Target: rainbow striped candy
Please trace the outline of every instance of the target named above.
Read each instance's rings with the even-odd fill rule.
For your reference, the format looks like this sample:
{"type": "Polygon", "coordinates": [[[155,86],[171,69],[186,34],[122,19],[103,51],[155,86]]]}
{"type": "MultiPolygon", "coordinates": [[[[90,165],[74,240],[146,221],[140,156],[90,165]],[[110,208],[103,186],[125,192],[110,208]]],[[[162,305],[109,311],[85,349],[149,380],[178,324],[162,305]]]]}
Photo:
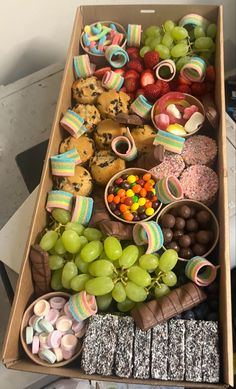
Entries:
{"type": "Polygon", "coordinates": [[[90,221],[93,209],[93,202],[94,202],[92,198],[83,196],[75,196],[75,200],[71,221],[73,222],[77,222],[84,225],[87,225],[90,221]]]}
{"type": "Polygon", "coordinates": [[[97,307],[96,300],[95,296],[87,294],[86,291],[82,291],[82,292],[72,295],[69,300],[68,307],[70,312],[74,319],[75,320],[79,322],[84,320],[93,315],[95,315],[97,311],[97,307]]]}
{"type": "Polygon", "coordinates": [[[157,79],[165,81],[170,81],[175,77],[176,71],[176,66],[174,61],[172,60],[162,60],[154,67],[154,71],[155,69],[157,79]],[[165,69],[167,68],[170,74],[170,76],[165,78],[161,77],[160,74],[161,69],[165,69]]]}
{"type": "Polygon", "coordinates": [[[104,75],[102,79],[102,86],[107,89],[110,90],[114,90],[119,91],[123,84],[124,80],[124,78],[119,74],[112,71],[107,71],[104,75]]]}
{"type": "Polygon", "coordinates": [[[127,45],[131,47],[140,47],[141,37],[142,28],[141,25],[129,24],[128,23],[127,36],[127,45]]]}
{"type": "Polygon", "coordinates": [[[148,118],[148,117],[150,114],[152,108],[152,104],[150,104],[146,98],[142,95],[139,95],[133,102],[130,107],[131,110],[139,116],[143,118],[148,118]]]}
{"type": "Polygon", "coordinates": [[[78,152],[76,148],[74,148],[62,154],[56,155],[51,157],[51,166],[52,174],[56,176],[74,176],[75,170],[75,165],[82,163],[82,161],[78,152]]]}
{"type": "Polygon", "coordinates": [[[133,138],[129,130],[129,128],[127,128],[126,136],[119,136],[113,139],[112,144],[111,142],[111,147],[113,151],[117,156],[126,161],[130,161],[134,160],[137,156],[138,151],[133,138]],[[125,149],[127,149],[125,153],[118,150],[125,149]]]}
{"type": "Polygon", "coordinates": [[[61,126],[73,136],[73,137],[78,138],[87,131],[86,127],[83,126],[84,120],[82,117],[75,112],[69,109],[68,109],[64,116],[63,117],[60,122],[61,126]]]}
{"type": "Polygon", "coordinates": [[[160,201],[161,202],[165,204],[171,203],[171,202],[179,200],[183,198],[183,191],[182,186],[179,180],[174,176],[168,176],[158,181],[155,187],[157,196],[160,201]]]}
{"type": "Polygon", "coordinates": [[[47,201],[46,206],[46,210],[51,213],[54,208],[59,208],[64,209],[68,211],[70,211],[72,206],[72,200],[73,196],[71,193],[59,190],[53,190],[49,192],[48,193],[47,201]]]}
{"type": "Polygon", "coordinates": [[[157,223],[153,221],[148,221],[150,222],[139,222],[134,226],[133,231],[133,236],[134,242],[138,245],[143,245],[148,244],[147,251],[146,249],[146,254],[150,254],[155,252],[159,250],[163,246],[164,242],[163,234],[161,228],[157,223]]]}
{"type": "Polygon", "coordinates": [[[159,144],[164,146],[165,149],[172,152],[179,154],[181,154],[184,144],[185,140],[184,138],[167,132],[166,131],[158,130],[158,131],[155,138],[153,143],[155,146],[159,144]]]}
{"type": "Polygon", "coordinates": [[[95,65],[90,63],[90,60],[88,54],[83,54],[85,55],[74,56],[73,60],[74,68],[75,75],[79,78],[82,77],[82,78],[86,78],[90,76],[94,73],[96,67],[95,65]]]}
{"type": "Polygon", "coordinates": [[[105,51],[105,56],[107,60],[113,68],[120,68],[124,66],[129,60],[129,57],[126,51],[119,46],[117,45],[111,45],[107,47],[105,51]]]}
{"type": "Polygon", "coordinates": [[[185,275],[196,284],[203,287],[210,285],[215,279],[217,275],[217,267],[215,266],[205,258],[198,256],[194,257],[188,261],[185,270],[185,275]],[[201,270],[204,268],[204,271],[201,270]]]}
{"type": "Polygon", "coordinates": [[[188,14],[181,18],[179,22],[179,26],[184,27],[188,25],[190,25],[194,27],[199,26],[206,30],[210,22],[205,18],[202,16],[201,15],[192,13],[193,14],[188,14]]]}
{"type": "Polygon", "coordinates": [[[180,75],[185,79],[192,82],[203,82],[204,79],[206,74],[206,70],[207,66],[205,61],[202,58],[198,57],[192,57],[187,64],[185,64],[182,68],[180,72],[180,75]]]}

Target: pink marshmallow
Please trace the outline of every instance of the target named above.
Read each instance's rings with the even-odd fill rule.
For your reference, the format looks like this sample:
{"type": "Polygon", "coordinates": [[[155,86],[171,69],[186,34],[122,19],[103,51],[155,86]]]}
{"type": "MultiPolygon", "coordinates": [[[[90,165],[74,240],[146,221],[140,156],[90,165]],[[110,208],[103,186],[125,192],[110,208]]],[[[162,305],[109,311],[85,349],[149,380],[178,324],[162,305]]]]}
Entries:
{"type": "Polygon", "coordinates": [[[184,110],[183,119],[187,120],[191,118],[190,117],[194,114],[192,113],[198,112],[198,107],[195,105],[191,105],[190,107],[186,107],[184,110]]]}

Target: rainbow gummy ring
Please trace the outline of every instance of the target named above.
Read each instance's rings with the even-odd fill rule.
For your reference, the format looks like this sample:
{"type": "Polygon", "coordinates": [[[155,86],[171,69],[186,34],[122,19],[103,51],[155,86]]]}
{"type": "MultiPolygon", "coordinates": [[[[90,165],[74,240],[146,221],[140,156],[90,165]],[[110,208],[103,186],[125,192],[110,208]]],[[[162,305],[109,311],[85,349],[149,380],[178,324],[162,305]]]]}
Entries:
{"type": "Polygon", "coordinates": [[[155,252],[159,250],[163,246],[164,242],[163,234],[161,228],[156,222],[152,221],[148,222],[139,222],[134,226],[133,231],[133,236],[134,242],[138,245],[143,245],[148,244],[148,247],[146,251],[146,254],[150,254],[155,252]]]}
{"type": "Polygon", "coordinates": [[[90,63],[90,60],[88,54],[84,54],[86,55],[74,56],[74,57],[73,61],[75,74],[79,79],[81,77],[84,78],[91,76],[94,73],[95,69],[95,65],[90,63]]]}
{"type": "Polygon", "coordinates": [[[163,203],[166,204],[179,200],[183,198],[183,190],[179,180],[174,176],[167,176],[169,177],[165,177],[157,182],[155,189],[156,189],[158,199],[163,203]]]}
{"type": "Polygon", "coordinates": [[[204,287],[210,285],[215,279],[217,275],[217,267],[215,266],[210,262],[204,258],[199,256],[196,256],[191,259],[188,262],[185,269],[185,275],[195,283],[196,285],[204,287]]]}
{"type": "Polygon", "coordinates": [[[137,155],[137,148],[135,144],[134,140],[128,128],[127,129],[126,136],[119,136],[113,139],[112,144],[111,142],[111,147],[114,153],[119,157],[127,161],[131,161],[135,159],[137,155]]]}
{"type": "Polygon", "coordinates": [[[119,91],[123,84],[124,80],[124,78],[119,74],[112,71],[107,71],[104,75],[102,79],[102,86],[107,89],[110,90],[114,90],[119,91]]]}
{"type": "Polygon", "coordinates": [[[207,67],[206,63],[202,58],[198,57],[192,57],[188,63],[183,66],[180,72],[180,75],[185,79],[192,82],[201,82],[204,80],[206,72],[206,67],[207,67]]]}
{"type": "Polygon", "coordinates": [[[200,15],[196,14],[188,14],[181,18],[181,19],[179,22],[179,26],[184,27],[188,25],[190,25],[194,27],[199,26],[206,30],[207,26],[209,25],[209,21],[205,18],[200,15]]]}
{"type": "Polygon", "coordinates": [[[81,163],[82,161],[76,149],[75,148],[73,149],[68,151],[62,154],[56,155],[51,157],[51,166],[52,174],[56,176],[74,176],[75,169],[75,165],[81,163]]]}
{"type": "Polygon", "coordinates": [[[93,199],[89,197],[81,196],[76,196],[75,198],[75,202],[72,214],[71,222],[77,222],[84,225],[87,225],[90,221],[93,209],[93,199]]]}
{"type": "Polygon", "coordinates": [[[116,68],[120,68],[122,67],[128,62],[129,58],[129,57],[126,51],[119,46],[117,45],[111,45],[107,47],[105,51],[105,57],[112,67],[116,68]]]}
{"type": "Polygon", "coordinates": [[[59,190],[55,190],[48,192],[48,194],[46,206],[46,210],[49,212],[53,212],[51,211],[55,208],[61,208],[69,211],[71,210],[72,202],[73,195],[71,193],[59,190]]]}
{"type": "Polygon", "coordinates": [[[139,95],[133,102],[130,107],[131,110],[139,116],[143,118],[147,118],[149,115],[152,108],[152,104],[150,104],[146,98],[142,95],[139,95]]]}
{"type": "Polygon", "coordinates": [[[64,129],[70,133],[73,137],[78,138],[87,131],[86,127],[83,126],[84,120],[82,117],[75,112],[69,109],[67,111],[61,120],[60,123],[64,129]]]}
{"type": "Polygon", "coordinates": [[[127,45],[131,47],[140,47],[141,36],[141,32],[142,30],[141,25],[128,24],[127,35],[127,45]]]}
{"type": "Polygon", "coordinates": [[[84,320],[93,315],[95,315],[97,311],[97,307],[96,300],[95,296],[87,294],[86,291],[82,291],[82,292],[72,295],[69,300],[68,307],[70,312],[74,319],[75,320],[79,322],[84,320]]]}
{"type": "Polygon", "coordinates": [[[154,67],[154,68],[156,75],[157,79],[164,81],[170,81],[175,77],[176,71],[176,66],[174,61],[172,60],[164,60],[160,62],[154,67]],[[165,78],[161,77],[160,74],[161,69],[166,69],[169,71],[170,75],[169,77],[165,78]]]}
{"type": "Polygon", "coordinates": [[[164,146],[165,149],[172,152],[179,154],[181,154],[184,144],[185,140],[184,138],[167,132],[166,131],[158,130],[158,131],[155,138],[153,143],[155,146],[159,144],[164,146]]]}

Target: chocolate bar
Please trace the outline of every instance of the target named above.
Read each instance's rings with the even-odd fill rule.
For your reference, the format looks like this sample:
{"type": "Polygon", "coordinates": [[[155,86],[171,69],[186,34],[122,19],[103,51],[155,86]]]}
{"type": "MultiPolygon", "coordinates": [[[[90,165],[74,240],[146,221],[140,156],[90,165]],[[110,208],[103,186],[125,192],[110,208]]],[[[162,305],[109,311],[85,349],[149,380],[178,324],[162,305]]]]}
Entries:
{"type": "Polygon", "coordinates": [[[143,331],[136,327],[135,331],[134,350],[134,363],[133,376],[134,378],[147,379],[150,377],[150,362],[151,340],[151,330],[145,331],[143,331]]]}
{"type": "Polygon", "coordinates": [[[131,317],[125,316],[127,317],[119,317],[118,329],[117,344],[115,358],[115,371],[116,375],[120,377],[124,377],[128,378],[132,375],[133,363],[133,354],[134,332],[134,321],[131,317]]]}
{"type": "Polygon", "coordinates": [[[152,335],[151,358],[151,378],[158,379],[167,380],[168,378],[167,364],[168,360],[168,326],[167,322],[165,322],[155,326],[152,330],[152,335]]]}
{"type": "Polygon", "coordinates": [[[168,379],[173,380],[180,380],[178,381],[184,380],[185,376],[185,321],[180,319],[179,320],[171,319],[168,323],[169,350],[168,351],[168,379]]]}
{"type": "Polygon", "coordinates": [[[103,324],[103,315],[95,315],[90,317],[88,326],[85,337],[83,342],[83,346],[81,362],[81,366],[83,370],[84,370],[86,374],[93,374],[96,372],[98,356],[99,347],[100,339],[101,328],[103,324]]]}
{"type": "Polygon", "coordinates": [[[220,369],[219,348],[218,322],[208,321],[203,321],[202,324],[203,351],[202,354],[202,382],[214,383],[219,382],[220,369]]]}
{"type": "Polygon", "coordinates": [[[202,326],[202,321],[198,320],[186,320],[185,323],[185,371],[186,369],[185,377],[186,381],[201,382],[202,380],[202,351],[203,347],[202,334],[203,329],[202,326]]]}
{"type": "Polygon", "coordinates": [[[51,283],[51,271],[49,265],[48,257],[49,257],[48,253],[41,248],[38,244],[36,244],[31,246],[29,257],[31,262],[31,267],[32,275],[34,282],[34,287],[35,293],[38,297],[46,293],[51,292],[50,281],[51,283]]]}

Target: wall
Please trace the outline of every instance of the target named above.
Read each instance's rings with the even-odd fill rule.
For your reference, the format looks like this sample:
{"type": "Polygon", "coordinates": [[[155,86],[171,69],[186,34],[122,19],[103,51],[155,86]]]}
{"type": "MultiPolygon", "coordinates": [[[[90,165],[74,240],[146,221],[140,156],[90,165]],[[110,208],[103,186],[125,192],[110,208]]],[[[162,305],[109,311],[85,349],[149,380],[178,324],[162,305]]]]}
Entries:
{"type": "MultiPolygon", "coordinates": [[[[0,84],[5,85],[51,64],[57,62],[64,62],[69,41],[76,7],[80,5],[99,4],[114,4],[114,1],[66,0],[10,0],[1,2],[0,21],[0,84]]],[[[115,0],[116,4],[134,3],[138,4],[147,3],[157,3],[161,4],[166,3],[179,4],[197,3],[206,4],[224,4],[225,32],[225,46],[226,72],[232,72],[236,67],[235,52],[236,54],[236,31],[235,27],[236,5],[236,0],[161,0],[151,1],[140,0],[119,1],[115,0]]]]}

